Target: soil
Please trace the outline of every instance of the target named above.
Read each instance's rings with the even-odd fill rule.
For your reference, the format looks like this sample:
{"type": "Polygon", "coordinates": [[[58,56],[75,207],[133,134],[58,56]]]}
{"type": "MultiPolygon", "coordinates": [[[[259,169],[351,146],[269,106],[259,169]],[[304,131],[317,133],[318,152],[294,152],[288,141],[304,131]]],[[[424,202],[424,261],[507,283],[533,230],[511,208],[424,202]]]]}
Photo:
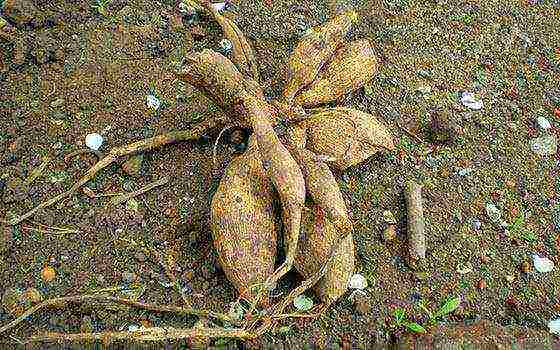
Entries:
{"type": "MultiPolygon", "coordinates": [[[[352,38],[370,38],[382,63],[375,80],[337,103],[375,114],[389,126],[399,144],[394,152],[380,154],[336,176],[352,214],[358,262],[357,271],[368,279],[367,297],[353,303],[348,292],[319,319],[287,321],[282,329],[247,343],[231,341],[228,346],[309,348],[310,344],[332,347],[386,345],[399,335],[401,345],[443,334],[450,340],[508,345],[526,335],[535,344],[551,346],[558,339],[548,333],[547,322],[560,317],[560,206],[559,153],[541,157],[529,147],[530,139],[545,135],[560,136],[560,3],[556,1],[362,1],[238,1],[229,15],[234,18],[255,48],[263,85],[269,98],[278,97],[287,78],[288,55],[306,29],[326,21],[337,9],[353,6],[361,17],[352,38]],[[416,273],[407,265],[406,212],[402,186],[410,176],[423,184],[427,240],[426,273],[416,273]],[[411,321],[424,324],[428,318],[417,304],[421,298],[433,310],[451,296],[462,297],[461,309],[442,319],[428,336],[416,337],[392,328],[395,308],[403,307],[411,321]],[[383,241],[383,210],[391,210],[399,222],[395,240],[383,241]],[[485,103],[481,111],[471,110],[460,102],[461,91],[477,92],[485,103]],[[495,203],[507,224],[521,223],[507,231],[490,221],[484,207],[495,203]],[[534,253],[557,264],[551,272],[541,273],[532,268],[534,253]],[[551,122],[553,128],[544,130],[534,122],[539,115],[551,122]],[[463,327],[476,327],[469,338],[459,331],[463,327]],[[472,326],[482,320],[491,326],[472,326]]],[[[0,219],[20,215],[71,186],[98,159],[91,153],[64,160],[67,153],[84,148],[85,135],[96,132],[104,137],[100,152],[167,131],[187,129],[194,123],[222,112],[199,91],[176,80],[172,72],[187,50],[219,49],[220,28],[204,17],[189,25],[171,1],[110,1],[104,15],[88,1],[4,0],[3,18],[7,21],[0,33],[0,78],[0,219]],[[147,94],[153,94],[163,103],[157,111],[147,105],[147,94]]],[[[238,296],[217,263],[209,229],[209,202],[226,165],[241,148],[227,137],[218,142],[216,165],[212,160],[212,146],[220,130],[210,130],[202,140],[171,145],[146,153],[137,174],[130,175],[117,164],[98,174],[87,186],[95,195],[129,192],[168,175],[171,181],[124,204],[112,207],[109,197],[91,198],[82,191],[17,226],[1,226],[0,255],[0,294],[11,288],[37,288],[44,298],[81,294],[112,288],[115,295],[131,296],[124,288],[142,289],[140,300],[156,303],[181,304],[181,297],[170,287],[163,270],[135,248],[133,241],[173,255],[188,299],[194,307],[225,312],[238,296]],[[56,277],[47,283],[40,275],[44,265],[55,268],[56,277]],[[77,231],[53,231],[53,227],[70,228],[77,231]]],[[[35,315],[0,340],[0,344],[10,344],[45,331],[79,332],[127,329],[130,325],[191,326],[197,319],[119,308],[76,307],[70,310],[48,310],[35,315]]],[[[280,286],[281,291],[295,284],[298,276],[290,275],[280,286]]],[[[13,319],[4,307],[0,310],[0,325],[13,319]]]]}

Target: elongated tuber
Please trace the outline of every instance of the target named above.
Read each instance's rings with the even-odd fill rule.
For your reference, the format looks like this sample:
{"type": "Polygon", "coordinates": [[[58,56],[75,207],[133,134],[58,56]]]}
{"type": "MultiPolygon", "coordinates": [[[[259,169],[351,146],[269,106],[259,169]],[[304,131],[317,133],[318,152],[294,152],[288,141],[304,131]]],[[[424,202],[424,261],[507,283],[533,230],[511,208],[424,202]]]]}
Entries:
{"type": "Polygon", "coordinates": [[[373,78],[378,68],[378,62],[375,56],[370,42],[366,39],[361,39],[347,44],[336,51],[335,55],[309,87],[303,90],[295,99],[295,103],[307,107],[311,107],[335,101],[345,95],[362,87],[373,78]]]}
{"type": "Polygon", "coordinates": [[[238,290],[241,296],[249,300],[253,299],[256,295],[257,287],[262,286],[274,270],[274,266],[276,250],[277,228],[273,214],[273,200],[272,185],[261,164],[258,147],[252,135],[248,148],[244,154],[234,159],[228,166],[211,203],[211,221],[214,245],[218,254],[218,258],[226,275],[238,290]]]}
{"type": "Polygon", "coordinates": [[[292,102],[294,98],[300,91],[313,82],[323,67],[333,56],[335,52],[343,43],[345,37],[351,29],[352,23],[356,21],[357,16],[354,11],[349,11],[338,15],[317,28],[312,29],[311,33],[307,34],[297,45],[289,60],[288,65],[290,74],[290,78],[285,87],[283,93],[284,97],[288,103],[292,102]]]}
{"type": "MultiPolygon", "coordinates": [[[[342,235],[328,219],[319,205],[312,205],[304,210],[302,224],[302,231],[295,263],[296,269],[306,278],[311,276],[319,270],[322,264],[326,261],[329,256],[330,251],[337,238],[342,235]]],[[[342,242],[335,252],[335,258],[328,266],[325,274],[317,283],[314,288],[326,308],[337,300],[347,289],[347,283],[355,268],[355,264],[354,245],[352,236],[350,233],[342,242]]]]}
{"type": "Polygon", "coordinates": [[[268,175],[272,181],[280,197],[284,227],[284,236],[287,243],[286,259],[269,280],[268,287],[272,287],[284,275],[291,269],[295,256],[300,229],[301,219],[301,213],[305,198],[305,188],[303,176],[300,168],[288,150],[281,142],[271,125],[268,105],[264,100],[250,96],[245,96],[239,103],[240,109],[247,115],[251,122],[263,165],[268,175]]]}

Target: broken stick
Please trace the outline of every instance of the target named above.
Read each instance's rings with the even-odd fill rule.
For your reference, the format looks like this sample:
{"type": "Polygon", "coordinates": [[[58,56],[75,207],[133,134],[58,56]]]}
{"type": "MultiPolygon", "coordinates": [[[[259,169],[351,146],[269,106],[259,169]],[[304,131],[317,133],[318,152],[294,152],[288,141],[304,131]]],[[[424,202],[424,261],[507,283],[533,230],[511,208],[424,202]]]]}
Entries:
{"type": "Polygon", "coordinates": [[[161,186],[165,184],[169,181],[169,177],[165,176],[165,177],[149,184],[135,191],[116,197],[111,200],[111,204],[115,206],[123,203],[132,198],[151,190],[152,189],[161,186]]]}
{"type": "Polygon", "coordinates": [[[425,223],[423,214],[422,187],[421,185],[411,180],[406,182],[405,194],[407,205],[407,231],[409,247],[410,266],[415,270],[421,270],[425,261],[426,246],[425,229],[425,223]]]}

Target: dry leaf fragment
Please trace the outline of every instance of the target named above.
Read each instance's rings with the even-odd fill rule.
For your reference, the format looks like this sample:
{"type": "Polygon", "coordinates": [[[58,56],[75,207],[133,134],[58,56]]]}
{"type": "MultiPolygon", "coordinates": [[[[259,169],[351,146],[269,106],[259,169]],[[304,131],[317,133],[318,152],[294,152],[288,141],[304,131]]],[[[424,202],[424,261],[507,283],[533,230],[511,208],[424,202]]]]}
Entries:
{"type": "Polygon", "coordinates": [[[375,153],[385,150],[394,150],[394,144],[393,137],[387,127],[372,115],[350,108],[339,107],[328,109],[318,109],[306,120],[297,125],[306,129],[307,140],[306,148],[315,153],[334,158],[333,166],[339,170],[343,170],[353,165],[360,163],[375,153]]]}
{"type": "Polygon", "coordinates": [[[272,184],[268,178],[262,166],[257,146],[253,137],[251,137],[246,152],[232,161],[227,168],[211,203],[211,220],[213,239],[220,263],[228,279],[237,289],[242,296],[250,300],[256,296],[255,290],[250,287],[264,284],[266,280],[273,272],[276,252],[277,227],[273,215],[273,203],[272,184]]]}
{"type": "Polygon", "coordinates": [[[357,20],[357,14],[353,10],[337,15],[337,16],[318,27],[313,29],[310,33],[303,37],[294,50],[289,60],[288,65],[290,74],[290,78],[285,87],[283,93],[285,99],[290,103],[301,90],[313,82],[321,69],[333,56],[335,52],[343,43],[345,37],[350,30],[352,25],[357,20]]]}
{"type": "Polygon", "coordinates": [[[335,101],[346,94],[359,89],[372,79],[378,68],[378,61],[374,54],[370,41],[366,39],[362,39],[350,43],[338,49],[333,58],[320,73],[316,80],[307,88],[302,91],[295,99],[295,103],[307,107],[311,107],[330,102],[335,101]]]}

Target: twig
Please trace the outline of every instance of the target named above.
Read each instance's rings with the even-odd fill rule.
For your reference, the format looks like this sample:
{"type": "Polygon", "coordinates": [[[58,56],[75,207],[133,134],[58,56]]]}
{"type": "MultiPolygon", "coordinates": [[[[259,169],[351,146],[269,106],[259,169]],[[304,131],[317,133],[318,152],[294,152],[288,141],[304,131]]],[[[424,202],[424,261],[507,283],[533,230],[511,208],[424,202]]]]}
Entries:
{"type": "Polygon", "coordinates": [[[92,153],[96,155],[98,159],[99,159],[103,158],[103,154],[99,151],[90,149],[80,149],[67,154],[64,158],[65,162],[69,162],[71,158],[72,158],[78,155],[92,153]]]}
{"type": "Polygon", "coordinates": [[[24,186],[28,187],[30,185],[43,173],[47,166],[50,162],[50,159],[46,158],[37,168],[34,169],[24,182],[24,186]]]}
{"type": "Polygon", "coordinates": [[[57,308],[62,308],[71,304],[94,302],[103,302],[114,303],[155,312],[166,312],[184,315],[193,315],[201,317],[209,317],[231,323],[231,319],[225,314],[202,310],[198,310],[188,307],[179,307],[163,305],[157,305],[144,303],[122,298],[99,295],[81,295],[79,296],[63,297],[50,299],[30,308],[20,316],[0,328],[0,334],[12,329],[35,313],[43,309],[52,307],[57,308]]]}
{"type": "Polygon", "coordinates": [[[425,144],[426,142],[419,137],[418,136],[407,129],[400,125],[398,121],[395,122],[395,123],[400,130],[405,133],[416,141],[421,144],[425,144]]]}
{"type": "Polygon", "coordinates": [[[32,227],[24,225],[23,224],[22,229],[29,231],[32,231],[41,233],[50,234],[76,234],[82,232],[78,230],[70,230],[72,229],[63,230],[57,229],[59,230],[52,230],[37,228],[32,227]]]}
{"type": "Polygon", "coordinates": [[[116,197],[111,200],[111,204],[115,206],[125,202],[131,198],[135,197],[148,191],[159,186],[161,186],[165,184],[169,181],[169,176],[162,177],[163,178],[149,184],[135,191],[116,197]]]}
{"type": "Polygon", "coordinates": [[[422,189],[421,185],[411,180],[406,182],[405,193],[407,208],[407,233],[409,242],[409,257],[411,261],[411,267],[415,269],[420,267],[419,265],[425,257],[426,248],[425,227],[423,212],[423,206],[421,193],[422,189]]]}
{"type": "Polygon", "coordinates": [[[213,146],[213,164],[215,167],[216,163],[217,153],[217,149],[218,143],[220,139],[225,131],[231,128],[231,126],[227,126],[223,128],[222,129],[216,139],[213,146]]]}
{"type": "Polygon", "coordinates": [[[227,338],[250,339],[255,337],[255,335],[242,329],[204,328],[181,329],[169,327],[164,328],[158,327],[151,327],[142,329],[132,332],[113,332],[68,334],[62,333],[46,333],[45,335],[33,336],[24,343],[44,342],[85,341],[101,340],[106,343],[119,340],[136,341],[140,342],[145,341],[159,341],[170,340],[210,338],[227,338]]]}
{"type": "Polygon", "coordinates": [[[208,129],[217,125],[217,121],[210,119],[196,125],[193,129],[176,131],[141,140],[125,146],[114,148],[109,152],[109,154],[97,162],[94,166],[90,168],[84,176],[79,180],[68,190],[52,198],[41,203],[31,210],[21,216],[7,222],[11,225],[16,225],[27,219],[40,210],[49,207],[74,193],[82,186],[89,181],[101,170],[107,167],[117,160],[121,157],[135,154],[168,144],[183,141],[199,139],[208,129]]]}

